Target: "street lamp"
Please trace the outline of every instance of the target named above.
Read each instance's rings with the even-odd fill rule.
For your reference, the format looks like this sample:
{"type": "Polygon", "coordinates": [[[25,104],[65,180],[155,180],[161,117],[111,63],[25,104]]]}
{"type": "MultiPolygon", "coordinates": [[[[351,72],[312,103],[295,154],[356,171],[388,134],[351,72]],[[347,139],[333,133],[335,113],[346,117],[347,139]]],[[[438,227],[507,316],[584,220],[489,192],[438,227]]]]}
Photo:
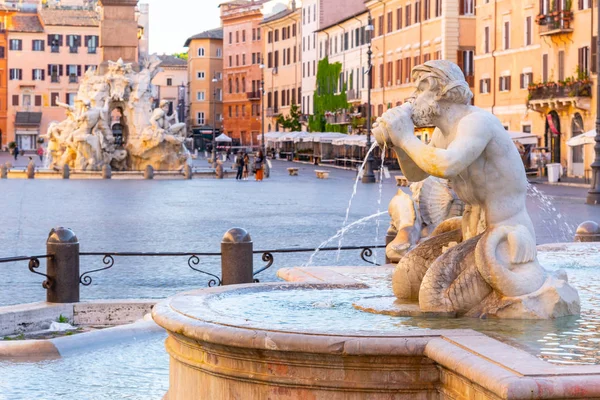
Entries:
{"type": "Polygon", "coordinates": [[[266,154],[265,141],[264,135],[265,133],[264,108],[264,98],[265,94],[264,83],[264,69],[265,67],[264,62],[264,58],[263,61],[260,65],[261,73],[261,119],[262,117],[261,128],[262,133],[261,136],[262,148],[263,158],[266,154]]]}
{"type": "Polygon", "coordinates": [[[371,39],[374,28],[372,18],[369,11],[368,18],[368,23],[365,28],[366,32],[368,45],[367,57],[368,68],[367,72],[368,80],[367,117],[367,141],[366,145],[369,152],[367,157],[366,168],[362,178],[362,183],[375,183],[376,181],[373,169],[373,164],[374,160],[372,151],[369,151],[371,147],[371,97],[372,73],[372,58],[371,39]]]}
{"type": "MultiPolygon", "coordinates": [[[[595,144],[594,148],[595,152],[595,157],[594,161],[591,165],[592,171],[593,173],[592,184],[587,196],[586,203],[592,205],[600,205],[600,57],[597,57],[597,66],[598,76],[596,84],[597,84],[597,95],[596,104],[597,102],[596,112],[597,116],[596,121],[596,127],[595,144]]],[[[598,15],[600,18],[600,4],[597,4],[598,15]]],[[[600,39],[596,42],[599,50],[600,48],[600,39]]],[[[600,38],[600,25],[598,28],[598,37],[600,38]]]]}
{"type": "Polygon", "coordinates": [[[215,73],[213,77],[212,82],[214,84],[213,89],[213,125],[212,132],[213,130],[212,141],[212,154],[213,166],[215,169],[217,165],[216,154],[216,111],[217,91],[216,84],[218,81],[215,73]]]}

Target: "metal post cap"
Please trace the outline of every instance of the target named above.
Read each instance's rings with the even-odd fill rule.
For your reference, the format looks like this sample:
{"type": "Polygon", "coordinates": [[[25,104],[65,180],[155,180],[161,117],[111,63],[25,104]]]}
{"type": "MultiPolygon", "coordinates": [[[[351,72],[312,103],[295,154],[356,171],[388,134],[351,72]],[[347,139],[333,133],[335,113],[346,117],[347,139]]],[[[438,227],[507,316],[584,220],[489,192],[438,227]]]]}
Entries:
{"type": "Polygon", "coordinates": [[[252,241],[250,234],[246,230],[242,228],[232,228],[226,232],[222,240],[222,243],[251,243],[252,241]]]}
{"type": "Polygon", "coordinates": [[[55,244],[73,243],[71,244],[79,243],[77,237],[71,229],[62,227],[58,227],[52,229],[49,234],[47,241],[47,243],[57,243],[55,244]]]}
{"type": "Polygon", "coordinates": [[[581,224],[577,227],[576,234],[596,234],[600,233],[600,227],[597,222],[591,221],[586,221],[581,224]]]}

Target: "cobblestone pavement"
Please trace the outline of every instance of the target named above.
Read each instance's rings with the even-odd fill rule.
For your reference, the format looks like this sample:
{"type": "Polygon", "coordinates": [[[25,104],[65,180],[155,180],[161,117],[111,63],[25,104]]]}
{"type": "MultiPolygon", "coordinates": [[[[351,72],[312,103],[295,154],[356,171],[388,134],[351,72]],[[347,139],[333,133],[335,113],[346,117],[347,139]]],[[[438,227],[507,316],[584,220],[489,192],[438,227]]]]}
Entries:
{"type": "MultiPolygon", "coordinates": [[[[297,247],[314,248],[337,232],[343,226],[356,172],[331,168],[330,180],[315,179],[314,166],[274,160],[272,176],[264,182],[204,179],[164,181],[124,180],[99,181],[95,180],[0,180],[0,187],[3,227],[0,231],[0,257],[44,253],[46,236],[53,226],[71,227],[80,239],[82,251],[142,251],[218,252],[220,240],[227,229],[236,226],[246,228],[253,238],[255,249],[267,249],[297,247]],[[286,168],[291,165],[299,168],[299,177],[288,176],[286,168]]],[[[206,285],[206,277],[190,270],[185,259],[121,259],[109,270],[93,275],[94,283],[89,287],[82,287],[82,299],[125,297],[161,298],[180,291],[206,285]]],[[[531,186],[544,195],[529,196],[528,206],[536,227],[538,244],[572,240],[574,228],[583,221],[590,219],[600,221],[600,207],[584,205],[587,189],[536,184],[531,186]]],[[[5,277],[0,281],[0,305],[43,300],[44,296],[40,278],[27,271],[27,263],[1,264],[5,277]]],[[[348,218],[349,223],[386,209],[389,201],[398,189],[391,178],[382,184],[364,185],[359,183],[348,218]]],[[[344,236],[343,245],[383,244],[389,220],[386,215],[371,220],[352,229],[344,236]]],[[[262,281],[275,280],[276,268],[303,265],[308,261],[310,253],[276,255],[274,267],[260,275],[262,281]]],[[[338,260],[334,253],[320,253],[314,260],[315,265],[362,265],[358,252],[343,252],[338,260]]],[[[203,258],[200,267],[218,274],[220,266],[219,258],[203,258]]],[[[81,263],[82,272],[101,267],[101,258],[85,257],[81,263]]],[[[253,266],[257,269],[264,263],[256,256],[253,266]]],[[[376,260],[382,262],[383,254],[380,250],[376,260]]],[[[196,160],[201,164],[206,165],[206,160],[196,160]]]]}

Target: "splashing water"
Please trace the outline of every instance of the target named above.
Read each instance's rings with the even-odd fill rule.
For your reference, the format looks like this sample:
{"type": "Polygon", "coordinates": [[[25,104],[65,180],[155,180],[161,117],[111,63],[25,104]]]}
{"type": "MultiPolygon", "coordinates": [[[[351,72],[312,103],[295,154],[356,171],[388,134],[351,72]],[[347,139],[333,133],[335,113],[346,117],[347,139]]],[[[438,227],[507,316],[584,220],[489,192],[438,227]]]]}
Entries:
{"type": "Polygon", "coordinates": [[[48,147],[45,147],[42,161],[42,168],[44,169],[48,169],[50,168],[51,158],[48,147]]]}
{"type": "MultiPolygon", "coordinates": [[[[375,141],[371,147],[368,151],[358,171],[353,188],[353,191],[348,204],[344,221],[342,225],[342,230],[345,228],[349,218],[349,215],[353,199],[357,192],[358,183],[361,178],[363,172],[367,162],[369,156],[374,150],[378,145],[375,141]]],[[[340,236],[338,244],[338,248],[342,247],[342,241],[344,237],[340,236]]],[[[340,251],[339,248],[336,256],[336,261],[339,261],[340,255],[340,251]]]]}
{"type": "Polygon", "coordinates": [[[549,235],[554,238],[557,229],[560,231],[560,237],[556,240],[564,242],[571,242],[574,235],[574,229],[566,220],[562,214],[555,208],[553,197],[545,194],[531,184],[528,184],[528,196],[536,200],[537,200],[537,205],[544,216],[544,220],[549,221],[544,225],[548,232],[549,235]]]}
{"type": "MultiPolygon", "coordinates": [[[[381,206],[383,190],[384,167],[386,146],[384,145],[381,152],[381,163],[379,171],[379,195],[378,200],[377,213],[381,213],[381,206]]],[[[376,229],[375,244],[379,243],[380,219],[377,219],[376,224],[376,229]]],[[[373,256],[374,254],[374,262],[377,263],[378,254],[377,249],[374,249],[373,256]]]]}
{"type": "MultiPolygon", "coordinates": [[[[387,210],[386,212],[379,212],[366,217],[360,219],[344,227],[336,232],[336,234],[320,244],[311,255],[307,263],[302,266],[305,267],[309,267],[313,262],[314,257],[319,253],[321,249],[334,240],[343,236],[343,235],[354,227],[362,224],[372,219],[376,218],[385,214],[387,214],[387,210]]],[[[338,254],[340,250],[338,247],[338,254]]]]}

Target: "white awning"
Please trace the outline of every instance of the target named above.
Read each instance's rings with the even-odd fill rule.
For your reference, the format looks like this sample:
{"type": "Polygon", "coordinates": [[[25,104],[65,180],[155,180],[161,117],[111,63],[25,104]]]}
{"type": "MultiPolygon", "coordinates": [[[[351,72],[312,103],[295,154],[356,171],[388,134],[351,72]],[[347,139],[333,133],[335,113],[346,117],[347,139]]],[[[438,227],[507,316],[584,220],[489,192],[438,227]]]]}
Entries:
{"type": "Polygon", "coordinates": [[[592,130],[585,133],[573,137],[567,141],[567,145],[571,147],[573,147],[588,144],[594,144],[595,142],[596,130],[592,130]]]}
{"type": "Polygon", "coordinates": [[[537,136],[530,133],[509,131],[506,133],[508,133],[513,141],[517,141],[522,144],[525,145],[537,145],[538,143],[538,138],[537,136]]]}
{"type": "Polygon", "coordinates": [[[217,142],[232,142],[232,139],[224,133],[215,138],[216,143],[217,142]]]}

